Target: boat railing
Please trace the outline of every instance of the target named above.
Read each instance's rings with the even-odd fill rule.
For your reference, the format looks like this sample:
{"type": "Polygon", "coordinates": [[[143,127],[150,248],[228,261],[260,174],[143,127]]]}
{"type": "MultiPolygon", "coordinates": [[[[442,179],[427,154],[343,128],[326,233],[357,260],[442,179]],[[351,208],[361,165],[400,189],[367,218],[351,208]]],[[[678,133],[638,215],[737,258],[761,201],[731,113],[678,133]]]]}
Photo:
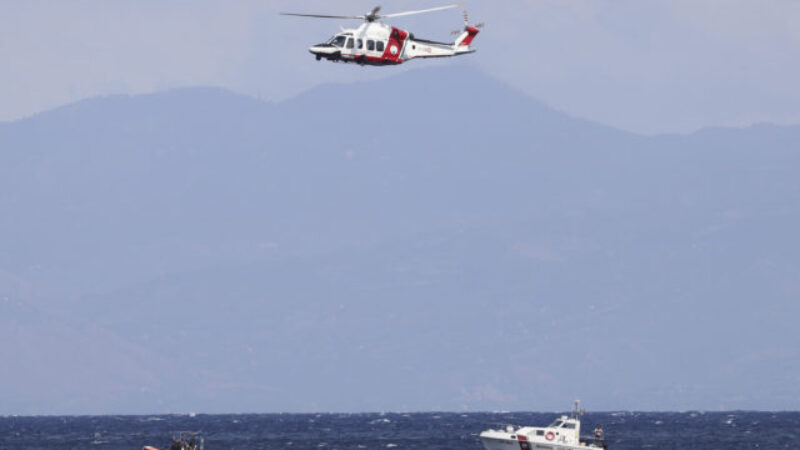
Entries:
{"type": "Polygon", "coordinates": [[[606,449],[607,445],[604,439],[598,439],[592,436],[579,436],[579,443],[589,446],[594,446],[600,448],[606,449]]]}
{"type": "Polygon", "coordinates": [[[200,436],[200,432],[188,431],[182,431],[173,434],[171,450],[204,450],[204,439],[200,436]]]}
{"type": "Polygon", "coordinates": [[[508,430],[508,427],[512,427],[515,431],[523,426],[511,423],[499,422],[490,423],[488,424],[493,430],[495,426],[498,429],[504,431],[508,430]]]}

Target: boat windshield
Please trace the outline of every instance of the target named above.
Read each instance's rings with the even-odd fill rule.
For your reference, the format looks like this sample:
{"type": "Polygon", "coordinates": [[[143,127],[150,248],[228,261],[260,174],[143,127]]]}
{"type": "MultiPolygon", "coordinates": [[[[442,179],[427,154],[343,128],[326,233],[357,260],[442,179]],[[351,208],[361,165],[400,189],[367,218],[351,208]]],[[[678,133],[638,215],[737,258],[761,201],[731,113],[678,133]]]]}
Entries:
{"type": "Polygon", "coordinates": [[[551,424],[550,423],[549,428],[557,428],[561,426],[563,422],[560,420],[556,420],[551,424]]]}
{"type": "Polygon", "coordinates": [[[337,35],[332,38],[329,42],[330,44],[341,48],[342,46],[343,48],[346,41],[346,37],[341,35],[337,35]]]}

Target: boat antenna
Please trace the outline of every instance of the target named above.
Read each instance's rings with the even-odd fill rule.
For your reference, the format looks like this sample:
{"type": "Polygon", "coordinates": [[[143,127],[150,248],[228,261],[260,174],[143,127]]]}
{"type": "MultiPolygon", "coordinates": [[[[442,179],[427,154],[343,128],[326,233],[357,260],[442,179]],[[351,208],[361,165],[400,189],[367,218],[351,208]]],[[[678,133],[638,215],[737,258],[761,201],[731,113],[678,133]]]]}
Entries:
{"type": "Polygon", "coordinates": [[[578,419],[579,411],[580,411],[579,408],[580,400],[575,400],[574,407],[572,415],[573,420],[574,419],[578,419]]]}

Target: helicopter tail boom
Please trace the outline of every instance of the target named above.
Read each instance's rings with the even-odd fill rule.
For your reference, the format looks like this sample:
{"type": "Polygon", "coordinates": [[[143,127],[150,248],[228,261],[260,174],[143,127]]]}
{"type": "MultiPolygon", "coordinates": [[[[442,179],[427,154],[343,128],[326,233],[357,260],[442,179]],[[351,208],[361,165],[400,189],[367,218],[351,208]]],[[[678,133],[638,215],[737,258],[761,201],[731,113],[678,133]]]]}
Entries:
{"type": "Polygon", "coordinates": [[[475,52],[475,49],[470,47],[474,39],[480,31],[478,27],[467,25],[454,42],[448,43],[425,40],[411,37],[405,47],[404,55],[405,59],[425,58],[452,57],[475,52]]]}

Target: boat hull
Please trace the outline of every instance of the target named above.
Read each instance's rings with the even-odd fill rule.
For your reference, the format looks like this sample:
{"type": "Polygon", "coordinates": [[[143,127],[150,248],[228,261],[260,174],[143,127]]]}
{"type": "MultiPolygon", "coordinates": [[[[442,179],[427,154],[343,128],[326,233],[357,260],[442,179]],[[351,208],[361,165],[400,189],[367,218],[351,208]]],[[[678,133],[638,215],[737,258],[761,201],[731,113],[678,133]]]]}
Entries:
{"type": "Polygon", "coordinates": [[[582,445],[578,446],[564,443],[550,442],[524,441],[520,441],[508,439],[502,439],[487,437],[481,437],[482,444],[486,450],[578,450],[597,449],[598,447],[582,445]]]}

